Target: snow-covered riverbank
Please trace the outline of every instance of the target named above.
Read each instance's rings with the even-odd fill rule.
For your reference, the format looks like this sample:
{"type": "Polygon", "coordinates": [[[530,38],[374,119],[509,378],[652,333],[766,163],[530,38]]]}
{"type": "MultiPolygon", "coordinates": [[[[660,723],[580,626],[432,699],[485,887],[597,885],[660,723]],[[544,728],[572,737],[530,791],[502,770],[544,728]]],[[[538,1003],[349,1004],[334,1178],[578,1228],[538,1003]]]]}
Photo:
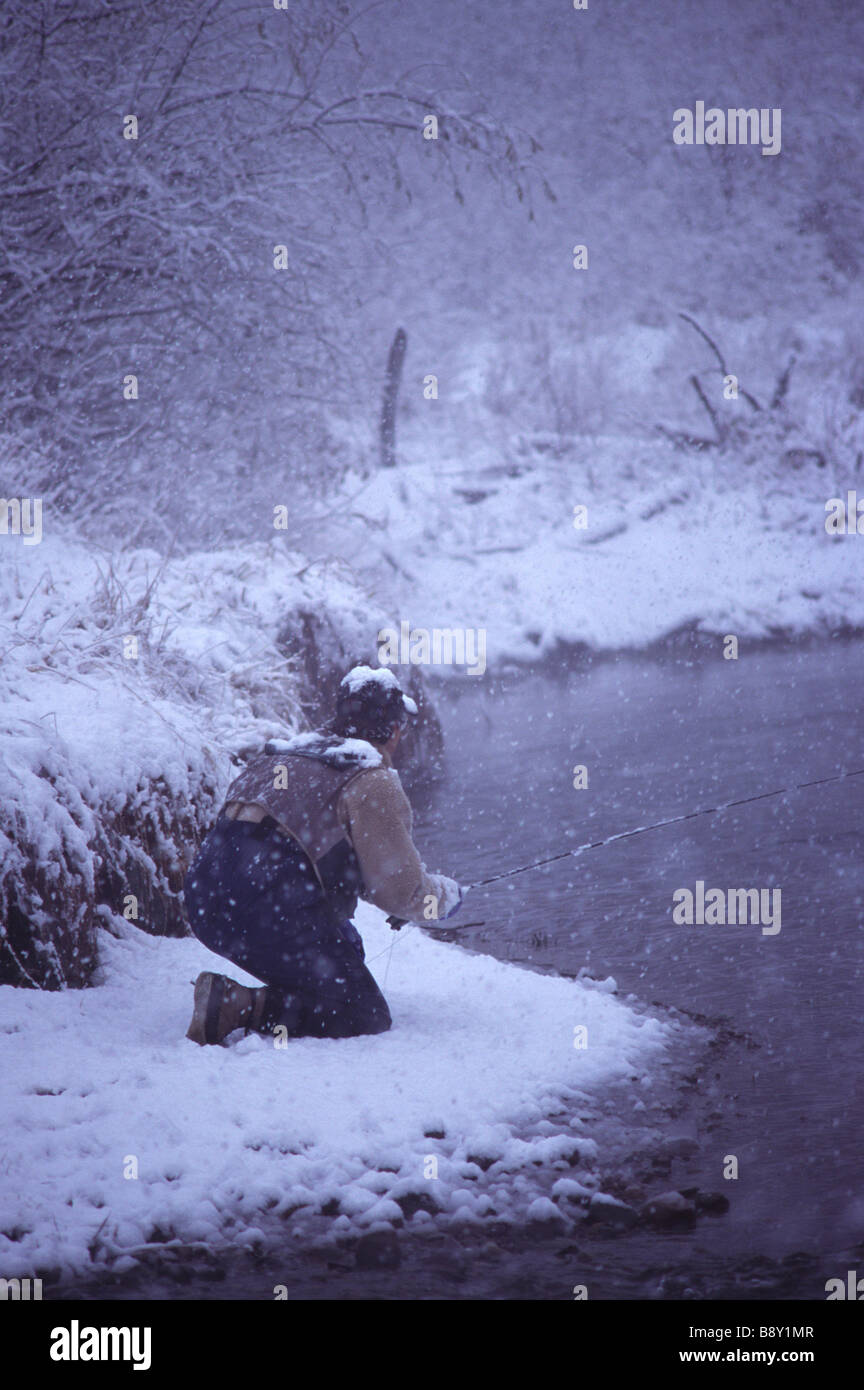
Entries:
{"type": "MultiPolygon", "coordinates": [[[[417,461],[356,483],[320,534],[378,591],[391,623],[407,620],[414,628],[484,630],[487,664],[537,659],[560,643],[583,644],[594,652],[645,648],[684,627],[746,640],[864,628],[864,568],[858,562],[859,536],[826,533],[826,502],[856,486],[854,473],[810,463],[797,469],[768,462],[755,443],[748,467],[712,452],[699,456],[677,454],[667,442],[600,437],[546,442],[547,452],[505,459],[484,443],[473,457],[426,463],[418,440],[409,452],[417,461]],[[401,538],[389,551],[375,542],[381,524],[386,535],[401,538]]],[[[440,665],[434,674],[464,676],[465,667],[440,665]]]]}
{"type": "Polygon", "coordinates": [[[138,1249],[165,1240],[251,1247],[329,1233],[334,1238],[410,1219],[463,1225],[495,1213],[500,1220],[547,1219],[598,1188],[591,1135],[577,1118],[579,1109],[615,1080],[635,1078],[647,1086],[674,1033],[673,1025],[636,1013],[604,988],[528,972],[432,939],[417,929],[395,938],[376,909],[363,905],[358,918],[373,974],[386,983],[395,1023],[388,1034],[345,1040],[291,1040],[285,1048],[254,1035],[225,1048],[200,1048],[184,1039],[196,973],[219,962],[196,941],[147,937],[131,927],[103,947],[104,982],[95,990],[50,992],[2,988],[4,1157],[0,1196],[0,1265],[5,1277],[26,1276],[44,1268],[132,1268],[138,1249]],[[577,1027],[585,1027],[586,1046],[573,1046],[577,1027]]]}

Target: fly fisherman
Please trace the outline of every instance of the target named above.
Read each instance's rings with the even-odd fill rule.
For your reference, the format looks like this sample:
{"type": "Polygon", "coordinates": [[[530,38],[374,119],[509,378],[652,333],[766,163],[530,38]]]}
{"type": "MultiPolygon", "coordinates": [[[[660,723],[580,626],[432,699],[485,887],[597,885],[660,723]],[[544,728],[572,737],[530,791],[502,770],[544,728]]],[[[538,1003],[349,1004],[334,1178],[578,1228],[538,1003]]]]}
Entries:
{"type": "Polygon", "coordinates": [[[392,1023],[388,1005],[364,962],[362,939],[350,920],[361,896],[395,917],[421,923],[454,915],[463,895],[455,880],[426,872],[412,840],[412,812],[391,757],[417,704],[403,693],[391,670],[357,666],[342,679],[334,718],[324,731],[268,744],[229,788],[220,816],[185,878],[184,893],[192,931],[205,945],[265,983],[263,988],[248,988],[225,976],[204,971],[196,980],[193,1017],[186,1036],[199,1044],[219,1043],[238,1026],[265,1034],[282,1024],[290,1036],[344,1037],[386,1031],[392,1023]]]}

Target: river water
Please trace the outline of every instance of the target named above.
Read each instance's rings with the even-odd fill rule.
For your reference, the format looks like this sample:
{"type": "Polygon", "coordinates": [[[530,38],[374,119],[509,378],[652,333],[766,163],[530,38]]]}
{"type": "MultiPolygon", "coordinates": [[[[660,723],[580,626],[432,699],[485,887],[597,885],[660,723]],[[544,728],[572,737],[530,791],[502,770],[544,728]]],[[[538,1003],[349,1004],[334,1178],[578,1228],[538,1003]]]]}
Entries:
{"type": "MultiPolygon", "coordinates": [[[[708,1255],[732,1262],[754,1256],[784,1261],[801,1251],[830,1272],[864,1236],[862,981],[864,962],[864,776],[791,793],[649,832],[470,893],[461,917],[487,924],[458,934],[459,944],[536,968],[614,977],[621,993],[707,1018],[728,1037],[720,1058],[693,1080],[693,1102],[681,1124],[700,1149],[688,1165],[689,1183],[726,1193],[732,1209],[711,1225],[708,1255]],[[708,888],[781,888],[781,930],[769,936],[757,925],[674,925],[673,892],[701,880],[708,888]],[[724,1156],[738,1157],[738,1180],[723,1180],[724,1156]]],[[[864,766],[860,704],[864,683],[864,645],[839,642],[757,650],[729,662],[714,648],[684,647],[664,658],[624,656],[484,682],[467,680],[443,702],[448,760],[447,780],[417,821],[428,860],[467,882],[639,825],[864,766]],[[575,790],[573,769],[586,767],[588,787],[575,790]]],[[[705,1227],[686,1239],[705,1247],[705,1227]]]]}
{"type": "MultiPolygon", "coordinates": [[[[351,1253],[289,1249],[261,1260],[155,1251],[150,1270],[113,1284],[81,1282],[45,1290],[48,1297],[271,1299],[277,1282],[294,1298],[571,1298],[573,1285],[587,1283],[590,1298],[825,1298],[825,1280],[864,1266],[864,1178],[862,1172],[861,988],[864,959],[864,777],[817,786],[657,829],[472,892],[456,921],[486,923],[451,935],[456,948],[484,951],[531,969],[616,978],[619,993],[640,1006],[702,1023],[690,1058],[680,1058],[646,1110],[621,1088],[598,1107],[597,1129],[605,1187],[632,1201],[672,1188],[700,1187],[729,1197],[728,1214],[703,1218],[691,1232],[589,1229],[567,1236],[550,1232],[401,1232],[401,1269],[357,1272],[351,1253]],[[672,894],[701,880],[709,888],[781,888],[781,930],[766,936],[758,925],[686,926],[672,923],[672,894]],[[723,1178],[728,1155],[737,1157],[738,1178],[723,1178]],[[681,1154],[658,1152],[658,1136],[681,1154]]],[[[662,655],[581,659],[443,686],[437,697],[446,737],[446,776],[416,807],[416,832],[427,862],[467,882],[656,820],[864,767],[859,700],[864,684],[864,643],[837,642],[757,649],[725,662],[716,647],[681,646],[662,655]],[[577,765],[587,768],[587,788],[573,788],[577,765]]]]}

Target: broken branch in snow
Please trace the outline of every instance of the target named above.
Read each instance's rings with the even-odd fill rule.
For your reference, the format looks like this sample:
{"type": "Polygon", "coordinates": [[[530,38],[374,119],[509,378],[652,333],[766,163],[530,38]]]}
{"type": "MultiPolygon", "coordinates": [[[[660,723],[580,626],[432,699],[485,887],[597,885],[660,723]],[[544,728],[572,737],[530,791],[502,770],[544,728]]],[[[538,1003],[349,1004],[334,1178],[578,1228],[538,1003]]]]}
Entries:
{"type": "Polygon", "coordinates": [[[691,373],[689,380],[708,415],[714,428],[717,442],[721,443],[725,435],[725,427],[720,424],[717,413],[709,401],[696,375],[691,373]]]}

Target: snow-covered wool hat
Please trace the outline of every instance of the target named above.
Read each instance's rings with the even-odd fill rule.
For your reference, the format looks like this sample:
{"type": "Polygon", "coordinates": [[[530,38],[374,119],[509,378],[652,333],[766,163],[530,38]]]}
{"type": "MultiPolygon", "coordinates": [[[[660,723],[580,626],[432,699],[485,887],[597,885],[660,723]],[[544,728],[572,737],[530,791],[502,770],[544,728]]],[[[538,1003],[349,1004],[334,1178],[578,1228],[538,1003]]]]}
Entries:
{"type": "Polygon", "coordinates": [[[393,672],[388,668],[374,668],[360,664],[351,669],[340,682],[334,727],[337,732],[345,736],[354,736],[384,743],[389,738],[394,724],[405,725],[409,716],[416,716],[419,711],[415,701],[405,694],[393,672]]]}

